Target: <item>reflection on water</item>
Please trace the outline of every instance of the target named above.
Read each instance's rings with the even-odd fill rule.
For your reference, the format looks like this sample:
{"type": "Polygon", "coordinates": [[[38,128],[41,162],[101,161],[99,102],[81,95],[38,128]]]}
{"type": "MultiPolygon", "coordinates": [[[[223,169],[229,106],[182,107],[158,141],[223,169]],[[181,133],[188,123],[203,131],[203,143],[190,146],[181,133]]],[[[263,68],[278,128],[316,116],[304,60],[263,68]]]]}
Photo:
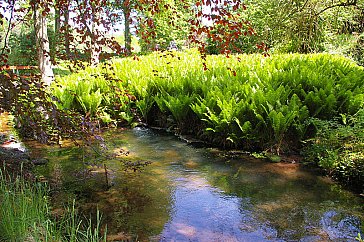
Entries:
{"type": "Polygon", "coordinates": [[[122,235],[128,234],[141,241],[329,241],[353,241],[363,227],[364,215],[363,199],[355,196],[327,180],[303,169],[298,164],[276,164],[250,158],[237,158],[229,160],[216,155],[216,150],[208,149],[197,149],[187,145],[171,135],[156,133],[146,129],[137,128],[133,130],[118,132],[111,132],[106,135],[115,148],[129,151],[128,160],[147,160],[153,162],[141,172],[125,172],[118,161],[106,161],[110,172],[109,177],[113,186],[109,189],[105,184],[102,169],[90,172],[87,166],[83,164],[78,149],[61,150],[48,148],[47,153],[51,161],[47,167],[38,170],[61,188],[54,195],[54,199],[60,202],[74,197],[82,204],[81,208],[86,214],[95,212],[96,208],[101,210],[111,238],[129,238],[122,235]]]}

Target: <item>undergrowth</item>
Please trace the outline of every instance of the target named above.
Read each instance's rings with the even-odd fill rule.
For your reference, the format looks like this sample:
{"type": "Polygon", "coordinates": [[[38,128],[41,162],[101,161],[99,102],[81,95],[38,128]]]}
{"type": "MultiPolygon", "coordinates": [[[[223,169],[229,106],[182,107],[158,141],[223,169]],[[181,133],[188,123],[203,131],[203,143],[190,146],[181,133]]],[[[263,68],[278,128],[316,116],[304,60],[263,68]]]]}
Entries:
{"type": "Polygon", "coordinates": [[[315,137],[307,141],[308,145],[304,149],[303,154],[308,162],[313,162],[325,170],[330,174],[345,183],[359,190],[359,192],[364,192],[364,109],[360,109],[355,115],[344,115],[339,119],[328,120],[311,119],[310,122],[317,131],[315,137]]]}

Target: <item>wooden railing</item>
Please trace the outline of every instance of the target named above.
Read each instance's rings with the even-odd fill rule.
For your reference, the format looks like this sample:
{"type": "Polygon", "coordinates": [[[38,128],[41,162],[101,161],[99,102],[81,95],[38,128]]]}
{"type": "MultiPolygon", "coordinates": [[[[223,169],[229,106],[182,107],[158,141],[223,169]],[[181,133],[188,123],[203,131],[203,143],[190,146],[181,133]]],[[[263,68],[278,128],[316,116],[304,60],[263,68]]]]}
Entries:
{"type": "Polygon", "coordinates": [[[0,71],[6,71],[4,72],[6,76],[14,78],[20,77],[21,78],[30,78],[32,73],[33,72],[28,72],[26,71],[34,70],[38,70],[38,66],[0,66],[0,71]]]}
{"type": "Polygon", "coordinates": [[[38,69],[38,66],[2,66],[1,68],[0,66],[0,70],[33,70],[38,69]]]}

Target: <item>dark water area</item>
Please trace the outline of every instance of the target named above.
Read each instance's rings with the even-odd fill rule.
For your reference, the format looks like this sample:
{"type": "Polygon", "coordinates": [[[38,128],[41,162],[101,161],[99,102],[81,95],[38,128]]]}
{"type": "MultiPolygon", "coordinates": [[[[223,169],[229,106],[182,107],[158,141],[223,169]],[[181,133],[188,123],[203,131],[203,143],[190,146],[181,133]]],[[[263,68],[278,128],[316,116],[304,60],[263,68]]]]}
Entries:
{"type": "Polygon", "coordinates": [[[83,157],[79,149],[71,148],[64,149],[54,148],[43,149],[40,153],[51,160],[47,166],[39,167],[37,172],[45,176],[53,185],[52,199],[56,206],[61,207],[63,203],[75,199],[82,212],[93,215],[98,208],[103,215],[103,222],[112,238],[129,238],[141,241],[354,241],[359,232],[363,232],[364,224],[364,199],[345,190],[325,177],[321,177],[297,164],[273,163],[248,157],[225,158],[218,150],[205,148],[195,148],[171,135],[140,128],[131,130],[110,132],[105,135],[112,149],[130,152],[125,158],[131,161],[150,161],[151,164],[143,168],[141,172],[125,171],[119,160],[105,160],[108,171],[108,183],[112,186],[107,188],[105,175],[103,167],[98,168],[92,165],[95,161],[88,157],[83,157]]]}

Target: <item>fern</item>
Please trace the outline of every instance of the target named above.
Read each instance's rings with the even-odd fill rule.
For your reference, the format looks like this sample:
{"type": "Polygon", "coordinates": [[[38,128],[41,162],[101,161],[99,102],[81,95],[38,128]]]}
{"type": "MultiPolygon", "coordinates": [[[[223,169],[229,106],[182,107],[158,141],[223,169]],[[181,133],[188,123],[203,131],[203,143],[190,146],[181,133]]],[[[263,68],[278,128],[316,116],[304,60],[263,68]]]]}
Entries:
{"type": "Polygon", "coordinates": [[[77,100],[78,100],[84,112],[84,113],[89,114],[92,116],[93,116],[97,113],[98,109],[99,108],[103,98],[103,96],[100,92],[100,90],[99,88],[96,92],[90,93],[84,93],[83,95],[79,96],[77,96],[77,100]]]}
{"type": "Polygon", "coordinates": [[[154,53],[140,57],[137,62],[131,58],[115,59],[108,63],[110,68],[101,67],[92,68],[88,67],[78,73],[63,77],[59,80],[60,88],[54,88],[54,94],[61,102],[58,107],[71,108],[94,115],[109,114],[111,118],[130,119],[132,109],[136,107],[141,116],[147,119],[155,103],[165,115],[171,114],[174,120],[181,125],[188,122],[189,117],[201,120],[205,124],[204,137],[212,141],[233,143],[238,146],[247,143],[253,143],[261,148],[280,147],[286,138],[294,137],[298,139],[305,136],[307,127],[306,120],[310,117],[330,120],[341,114],[345,115],[354,114],[364,105],[364,69],[344,57],[326,54],[316,54],[308,55],[294,54],[276,55],[266,58],[259,55],[239,55],[228,58],[218,55],[205,57],[208,70],[203,70],[202,61],[197,50],[190,50],[172,55],[168,53],[154,53]],[[136,97],[135,103],[129,98],[130,94],[136,97]],[[116,93],[116,88],[122,91],[116,93]],[[111,79],[123,81],[111,81],[111,79]]]}

